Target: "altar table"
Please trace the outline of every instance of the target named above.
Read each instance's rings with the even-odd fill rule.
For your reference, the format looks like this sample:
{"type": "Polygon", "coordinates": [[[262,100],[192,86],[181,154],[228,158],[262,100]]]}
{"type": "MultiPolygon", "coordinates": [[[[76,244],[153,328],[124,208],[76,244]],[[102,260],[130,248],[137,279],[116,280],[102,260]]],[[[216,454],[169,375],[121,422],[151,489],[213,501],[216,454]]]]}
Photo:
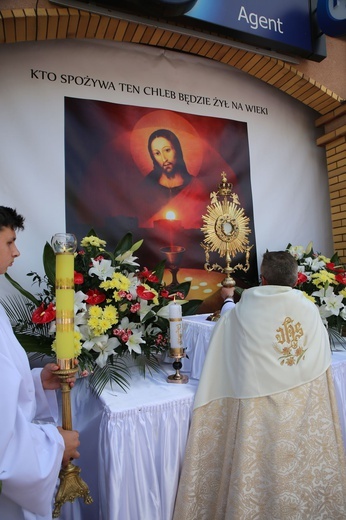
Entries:
{"type": "Polygon", "coordinates": [[[180,472],[189,430],[193,401],[198,382],[192,379],[186,384],[175,384],[166,382],[167,375],[174,373],[171,363],[163,363],[161,373],[153,372],[145,378],[139,374],[137,368],[131,368],[131,387],[126,393],[118,387],[106,388],[99,399],[93,396],[87,386],[87,380],[78,380],[72,392],[73,428],[80,430],[80,459],[73,462],[81,468],[81,477],[87,482],[94,503],[86,506],[80,498],[72,504],[68,503],[63,506],[60,515],[61,520],[171,520],[180,472]]]}
{"type": "MultiPolygon", "coordinates": [[[[137,368],[131,368],[132,379],[130,388],[126,393],[118,387],[105,389],[99,399],[88,390],[87,380],[78,380],[71,393],[73,420],[73,428],[80,430],[80,459],[73,462],[81,468],[81,476],[88,484],[94,503],[87,506],[79,499],[62,507],[60,520],[171,520],[178,483],[190,422],[194,397],[214,323],[205,320],[207,315],[183,317],[183,342],[189,358],[185,360],[184,370],[189,370],[190,381],[186,384],[173,384],[166,381],[167,375],[174,373],[171,362],[162,363],[163,372],[148,374],[145,379],[139,374],[137,368]]],[[[344,440],[346,446],[346,351],[332,353],[332,368],[344,440]]]]}

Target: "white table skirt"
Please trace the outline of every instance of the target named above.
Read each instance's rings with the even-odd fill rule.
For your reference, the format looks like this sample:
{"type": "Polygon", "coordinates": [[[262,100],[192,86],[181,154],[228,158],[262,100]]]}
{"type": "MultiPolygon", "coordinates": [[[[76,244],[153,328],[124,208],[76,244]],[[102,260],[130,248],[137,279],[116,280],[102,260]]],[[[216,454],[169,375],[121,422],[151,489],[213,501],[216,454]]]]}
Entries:
{"type": "Polygon", "coordinates": [[[194,397],[198,382],[194,379],[185,384],[173,384],[166,381],[166,376],[175,372],[170,364],[163,364],[163,373],[154,373],[144,379],[138,372],[137,368],[131,369],[131,386],[127,393],[118,388],[104,390],[99,400],[92,396],[87,387],[87,381],[79,380],[72,392],[73,427],[80,431],[81,445],[80,449],[81,457],[76,463],[81,469],[81,476],[88,484],[94,503],[86,506],[80,499],[72,504],[68,503],[62,507],[61,520],[171,520],[179,477],[189,429],[194,397]],[[93,418],[89,425],[87,420],[89,416],[88,405],[90,399],[91,405],[90,412],[93,418]]]}
{"type": "MultiPolygon", "coordinates": [[[[126,394],[122,391],[111,392],[107,389],[103,392],[101,399],[105,407],[100,426],[99,468],[100,490],[100,504],[101,518],[109,520],[164,520],[172,517],[180,470],[184,455],[190,422],[193,400],[197,385],[196,381],[186,384],[172,384],[166,382],[166,375],[155,373],[149,378],[144,379],[134,370],[130,390],[126,394]]],[[[167,375],[175,371],[167,367],[167,375]]]]}
{"type": "Polygon", "coordinates": [[[183,345],[189,361],[184,362],[183,368],[189,372],[190,377],[199,380],[203,366],[211,335],[216,322],[208,321],[205,319],[211,314],[202,314],[183,318],[183,345]]]}

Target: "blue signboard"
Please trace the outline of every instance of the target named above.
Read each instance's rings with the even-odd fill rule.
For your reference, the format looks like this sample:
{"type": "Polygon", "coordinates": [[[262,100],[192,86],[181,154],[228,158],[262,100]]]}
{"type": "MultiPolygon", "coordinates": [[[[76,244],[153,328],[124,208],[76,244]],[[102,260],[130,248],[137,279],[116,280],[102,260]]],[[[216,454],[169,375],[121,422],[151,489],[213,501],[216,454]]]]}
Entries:
{"type": "Polygon", "coordinates": [[[317,17],[319,25],[322,31],[326,34],[333,37],[344,36],[346,35],[346,0],[319,0],[317,6],[317,17]]]}
{"type": "Polygon", "coordinates": [[[203,0],[197,0],[196,4],[190,11],[186,12],[184,17],[210,23],[252,36],[279,42],[309,52],[313,52],[312,43],[310,13],[310,0],[203,0]]]}
{"type": "MultiPolygon", "coordinates": [[[[148,15],[157,19],[182,23],[193,29],[203,29],[215,31],[217,35],[224,35],[252,45],[280,52],[287,52],[302,56],[309,59],[320,61],[326,57],[325,39],[313,21],[314,15],[311,11],[311,0],[53,0],[58,4],[81,8],[85,5],[92,9],[93,5],[106,9],[108,14],[111,10],[139,15],[148,15]]],[[[340,0],[329,0],[335,2],[340,0]]]]}

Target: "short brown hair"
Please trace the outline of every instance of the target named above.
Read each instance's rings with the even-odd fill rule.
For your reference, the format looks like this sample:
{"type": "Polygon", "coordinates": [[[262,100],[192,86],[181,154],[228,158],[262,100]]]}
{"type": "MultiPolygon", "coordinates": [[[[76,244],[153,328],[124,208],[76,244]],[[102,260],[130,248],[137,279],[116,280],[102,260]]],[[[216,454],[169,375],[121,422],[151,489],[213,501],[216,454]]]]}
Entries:
{"type": "Polygon", "coordinates": [[[289,286],[293,287],[296,283],[297,280],[298,266],[296,259],[287,251],[267,251],[263,256],[261,268],[261,273],[269,285],[289,286]]]}

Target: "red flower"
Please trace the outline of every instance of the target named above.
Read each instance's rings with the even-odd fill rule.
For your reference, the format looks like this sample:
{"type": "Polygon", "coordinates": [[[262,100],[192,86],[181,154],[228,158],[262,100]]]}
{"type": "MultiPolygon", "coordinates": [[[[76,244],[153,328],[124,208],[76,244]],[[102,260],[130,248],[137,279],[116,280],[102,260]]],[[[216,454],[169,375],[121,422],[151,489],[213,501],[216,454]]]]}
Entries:
{"type": "Polygon", "coordinates": [[[147,289],[143,286],[141,285],[136,288],[137,295],[142,299],[146,300],[150,300],[154,298],[156,295],[155,293],[147,289]]]}
{"type": "Polygon", "coordinates": [[[344,273],[344,269],[341,267],[336,267],[334,263],[330,262],[331,263],[326,263],[326,268],[336,273],[344,273]]]}
{"type": "Polygon", "coordinates": [[[84,278],[83,274],[76,271],[74,271],[74,284],[76,285],[80,285],[84,283],[84,278]]]}
{"type": "Polygon", "coordinates": [[[158,277],[151,271],[144,267],[143,271],[138,274],[138,278],[141,280],[147,280],[150,282],[154,283],[158,283],[159,281],[158,277]]]}
{"type": "Polygon", "coordinates": [[[298,285],[299,285],[306,282],[308,279],[308,277],[303,273],[302,272],[298,272],[297,286],[298,285]]]}
{"type": "Polygon", "coordinates": [[[344,272],[341,274],[339,274],[335,276],[336,281],[341,284],[346,285],[346,273],[344,272]]]}
{"type": "Polygon", "coordinates": [[[169,291],[166,289],[162,289],[160,292],[160,296],[167,299],[171,299],[174,297],[171,297],[169,291]]]}
{"type": "Polygon", "coordinates": [[[43,303],[33,312],[32,317],[32,322],[38,324],[47,323],[53,321],[56,317],[56,312],[55,307],[53,303],[51,303],[46,307],[44,303],[43,303]]]}
{"type": "Polygon", "coordinates": [[[96,305],[101,303],[106,300],[106,295],[98,290],[99,289],[89,289],[86,294],[87,294],[88,298],[86,299],[86,303],[90,305],[96,305]]]}

